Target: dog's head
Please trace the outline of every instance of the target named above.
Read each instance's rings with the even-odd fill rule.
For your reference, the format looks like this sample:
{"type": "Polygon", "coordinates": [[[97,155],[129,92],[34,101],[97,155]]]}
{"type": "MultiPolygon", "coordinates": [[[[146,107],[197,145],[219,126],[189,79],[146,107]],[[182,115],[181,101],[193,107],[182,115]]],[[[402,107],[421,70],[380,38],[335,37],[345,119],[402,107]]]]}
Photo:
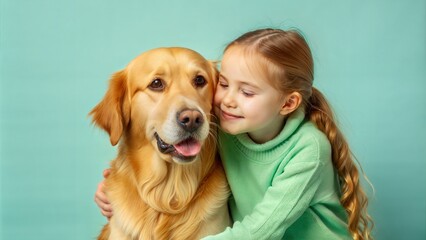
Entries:
{"type": "Polygon", "coordinates": [[[90,112],[94,123],[105,130],[110,136],[111,145],[116,145],[122,137],[126,139],[125,143],[142,148],[147,144],[151,144],[153,148],[157,149],[159,155],[162,159],[179,163],[187,163],[197,159],[202,146],[209,135],[213,96],[217,80],[217,71],[214,63],[208,61],[195,51],[183,48],[157,48],[144,53],[136,58],[123,70],[113,75],[108,89],[102,101],[90,112]]]}

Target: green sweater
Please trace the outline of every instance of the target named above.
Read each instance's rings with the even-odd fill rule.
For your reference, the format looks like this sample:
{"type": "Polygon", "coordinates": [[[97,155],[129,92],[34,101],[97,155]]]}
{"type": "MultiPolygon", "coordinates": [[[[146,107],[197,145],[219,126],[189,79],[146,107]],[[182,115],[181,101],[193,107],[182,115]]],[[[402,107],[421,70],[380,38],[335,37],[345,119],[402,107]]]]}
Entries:
{"type": "Polygon", "coordinates": [[[347,216],[339,201],[340,193],[337,177],[331,159],[331,146],[325,135],[312,123],[304,119],[305,115],[302,111],[297,111],[288,118],[284,128],[279,135],[272,140],[262,144],[256,144],[245,134],[234,136],[223,132],[219,133],[220,152],[232,194],[229,200],[229,206],[234,225],[218,235],[206,237],[205,240],[226,239],[256,240],[267,239],[328,239],[352,239],[347,229],[347,216]]]}

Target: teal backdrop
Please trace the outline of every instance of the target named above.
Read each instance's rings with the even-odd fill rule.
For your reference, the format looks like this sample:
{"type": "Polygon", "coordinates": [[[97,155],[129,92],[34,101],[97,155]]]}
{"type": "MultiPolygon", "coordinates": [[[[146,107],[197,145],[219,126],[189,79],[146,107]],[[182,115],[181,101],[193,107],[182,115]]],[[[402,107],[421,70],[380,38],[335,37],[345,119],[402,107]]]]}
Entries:
{"type": "Polygon", "coordinates": [[[209,59],[220,59],[222,51],[227,43],[244,32],[262,27],[299,28],[307,37],[313,52],[316,66],[315,85],[326,95],[333,105],[342,128],[375,189],[367,188],[370,199],[370,211],[376,223],[374,233],[377,239],[426,239],[426,0],[376,0],[367,1],[331,0],[317,1],[301,0],[297,1],[275,0],[268,1],[230,0],[181,1],[75,0],[0,0],[0,117],[0,175],[0,240],[94,239],[105,222],[94,202],[94,194],[102,173],[116,153],[106,134],[91,125],[87,114],[103,96],[110,75],[126,66],[128,62],[143,51],[162,46],[182,46],[194,49],[209,59]]]}

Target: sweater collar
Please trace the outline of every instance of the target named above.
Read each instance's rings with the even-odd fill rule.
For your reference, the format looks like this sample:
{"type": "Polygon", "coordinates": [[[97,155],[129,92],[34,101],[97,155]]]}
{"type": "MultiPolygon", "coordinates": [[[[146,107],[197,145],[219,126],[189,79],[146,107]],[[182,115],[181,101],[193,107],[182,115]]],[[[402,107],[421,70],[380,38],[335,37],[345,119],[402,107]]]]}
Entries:
{"type": "Polygon", "coordinates": [[[290,114],[290,115],[286,121],[285,125],[281,132],[273,139],[264,143],[260,144],[256,143],[249,137],[247,133],[236,135],[238,142],[245,147],[253,151],[266,151],[270,150],[286,141],[298,128],[302,123],[305,117],[305,112],[301,109],[297,109],[294,113],[290,114]]]}

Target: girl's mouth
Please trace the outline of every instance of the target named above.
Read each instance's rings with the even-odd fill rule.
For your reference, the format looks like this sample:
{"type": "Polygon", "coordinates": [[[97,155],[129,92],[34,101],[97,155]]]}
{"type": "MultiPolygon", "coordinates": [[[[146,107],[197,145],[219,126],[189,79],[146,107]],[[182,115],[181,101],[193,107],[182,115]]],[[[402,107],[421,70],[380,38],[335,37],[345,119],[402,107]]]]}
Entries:
{"type": "Polygon", "coordinates": [[[221,113],[221,117],[226,120],[234,120],[243,118],[242,116],[238,116],[227,112],[222,110],[219,112],[221,113]]]}

